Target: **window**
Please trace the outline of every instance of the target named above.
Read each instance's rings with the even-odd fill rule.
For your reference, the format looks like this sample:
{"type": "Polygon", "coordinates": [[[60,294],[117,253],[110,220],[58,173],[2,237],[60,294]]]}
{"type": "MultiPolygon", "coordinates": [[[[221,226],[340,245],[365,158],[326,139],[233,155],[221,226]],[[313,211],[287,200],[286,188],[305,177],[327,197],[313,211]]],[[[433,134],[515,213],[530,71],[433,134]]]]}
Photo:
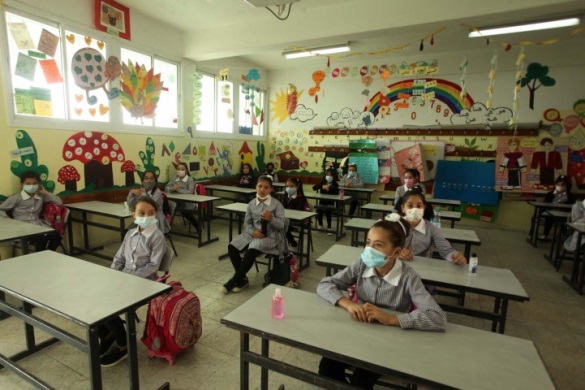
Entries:
{"type": "Polygon", "coordinates": [[[10,124],[14,126],[83,130],[94,130],[98,121],[100,129],[108,131],[120,131],[143,132],[142,127],[150,127],[152,132],[168,134],[169,129],[176,129],[175,135],[179,133],[179,63],[147,53],[141,53],[125,46],[125,42],[118,41],[98,32],[86,32],[30,15],[20,15],[20,11],[8,9],[3,16],[8,34],[1,34],[0,43],[8,54],[9,71],[5,93],[10,106],[10,124]]]}
{"type": "Polygon", "coordinates": [[[236,135],[251,135],[261,137],[265,136],[265,128],[264,117],[266,100],[265,99],[266,94],[257,87],[246,84],[237,84],[231,81],[217,80],[210,75],[202,74],[194,78],[193,87],[193,122],[198,132],[213,133],[225,135],[229,134],[236,135]]]}

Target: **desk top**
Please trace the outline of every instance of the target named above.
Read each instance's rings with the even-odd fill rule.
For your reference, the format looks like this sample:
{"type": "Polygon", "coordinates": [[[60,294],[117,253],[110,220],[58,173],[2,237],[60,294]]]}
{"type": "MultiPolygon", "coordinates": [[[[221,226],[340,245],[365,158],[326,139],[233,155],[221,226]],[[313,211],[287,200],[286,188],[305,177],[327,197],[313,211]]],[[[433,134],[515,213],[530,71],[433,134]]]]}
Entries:
{"type": "Polygon", "coordinates": [[[585,223],[581,222],[582,223],[567,223],[568,226],[572,228],[581,233],[585,233],[585,223]]]}
{"type": "Polygon", "coordinates": [[[81,202],[68,204],[64,205],[71,210],[75,210],[89,212],[95,214],[105,215],[118,218],[125,218],[132,217],[132,213],[127,213],[124,207],[124,203],[112,203],[100,201],[89,201],[85,202],[81,202]]]}
{"type": "Polygon", "coordinates": [[[386,372],[390,369],[434,383],[462,389],[555,389],[553,384],[532,341],[512,337],[449,323],[445,332],[406,331],[396,327],[387,327],[354,321],[345,310],[331,305],[313,293],[282,287],[282,291],[285,298],[285,318],[280,320],[271,317],[271,296],[276,286],[271,284],[224,317],[221,322],[229,327],[304,349],[308,349],[317,354],[335,355],[361,361],[371,368],[386,372]]]}
{"type": "Polygon", "coordinates": [[[348,201],[352,199],[352,198],[353,197],[345,195],[342,200],[340,196],[341,195],[332,195],[317,193],[306,193],[304,194],[307,199],[327,200],[342,201],[348,201]]]}
{"type": "Polygon", "coordinates": [[[347,191],[352,192],[372,193],[376,191],[376,189],[375,188],[357,187],[349,187],[341,186],[340,184],[339,188],[347,192],[347,191]]]}
{"type": "Polygon", "coordinates": [[[246,188],[234,186],[218,185],[213,184],[215,185],[209,185],[205,186],[205,188],[213,191],[213,190],[229,192],[234,193],[247,194],[251,194],[256,193],[256,189],[254,188],[246,188]]]}
{"type": "Polygon", "coordinates": [[[0,242],[13,240],[53,232],[52,227],[37,225],[13,219],[0,217],[0,242]]]}
{"type": "MultiPolygon", "coordinates": [[[[438,198],[425,198],[427,202],[428,203],[437,205],[452,206],[460,206],[462,201],[458,200],[442,199],[438,198]]],[[[390,195],[386,194],[379,197],[380,200],[392,201],[392,205],[394,202],[394,195],[390,195]]]]}
{"type": "Polygon", "coordinates": [[[553,203],[544,202],[540,201],[527,201],[527,203],[537,208],[550,209],[562,209],[571,210],[573,205],[574,204],[553,203]]]}
{"type": "MultiPolygon", "coordinates": [[[[305,219],[310,218],[317,215],[317,213],[304,211],[294,210],[285,209],[285,217],[292,220],[297,221],[301,221],[305,219]]],[[[247,204],[243,203],[233,203],[231,204],[217,206],[216,209],[225,211],[238,213],[245,214],[247,208],[247,204]]]]}
{"type": "Polygon", "coordinates": [[[170,289],[170,286],[152,281],[51,251],[45,251],[0,261],[0,290],[32,304],[47,310],[84,326],[90,326],[110,316],[120,314],[132,306],[146,304],[151,299],[170,289]]]}
{"type": "MultiPolygon", "coordinates": [[[[361,207],[361,209],[366,210],[389,213],[394,210],[394,206],[374,203],[369,203],[361,207]]],[[[442,210],[440,211],[442,219],[460,221],[461,219],[461,212],[452,211],[446,210],[442,210]]]]}
{"type": "Polygon", "coordinates": [[[195,203],[199,204],[200,203],[210,202],[223,199],[221,197],[211,196],[207,196],[192,194],[184,194],[170,193],[172,194],[167,194],[167,198],[173,200],[177,200],[195,203]]]}
{"type": "MultiPolygon", "coordinates": [[[[469,275],[467,266],[455,265],[444,260],[415,256],[414,261],[405,262],[419,274],[424,281],[439,283],[457,288],[463,287],[467,291],[482,292],[491,295],[495,294],[507,296],[512,299],[524,301],[529,300],[529,296],[512,271],[506,269],[487,267],[480,264],[476,275],[469,275]]],[[[336,244],[316,260],[316,264],[323,266],[338,266],[335,268],[344,268],[360,257],[364,248],[359,248],[336,244]]]]}
{"type": "Polygon", "coordinates": [[[565,219],[571,216],[571,212],[570,211],[550,210],[545,210],[542,215],[546,215],[561,219],[565,219]]]}

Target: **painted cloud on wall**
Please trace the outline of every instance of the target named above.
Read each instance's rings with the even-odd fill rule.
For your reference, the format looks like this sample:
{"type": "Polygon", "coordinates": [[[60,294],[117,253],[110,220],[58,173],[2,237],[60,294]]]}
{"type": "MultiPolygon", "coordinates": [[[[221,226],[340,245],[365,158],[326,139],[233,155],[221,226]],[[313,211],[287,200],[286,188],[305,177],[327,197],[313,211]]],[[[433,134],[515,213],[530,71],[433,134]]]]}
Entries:
{"type": "Polygon", "coordinates": [[[450,118],[451,123],[457,125],[465,125],[484,124],[488,127],[490,127],[494,124],[498,123],[503,124],[507,124],[512,117],[512,109],[505,107],[500,107],[488,109],[483,103],[474,103],[470,109],[463,109],[457,114],[452,115],[450,118]]]}

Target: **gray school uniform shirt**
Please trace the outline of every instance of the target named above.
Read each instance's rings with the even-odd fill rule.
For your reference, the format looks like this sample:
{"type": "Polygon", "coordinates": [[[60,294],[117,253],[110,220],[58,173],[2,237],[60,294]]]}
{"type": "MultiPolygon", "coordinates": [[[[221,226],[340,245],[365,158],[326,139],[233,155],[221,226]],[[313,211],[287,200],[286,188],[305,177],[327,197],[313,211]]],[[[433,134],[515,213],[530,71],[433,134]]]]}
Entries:
{"type": "MultiPolygon", "coordinates": [[[[408,190],[409,190],[405,183],[404,185],[398,186],[395,192],[394,203],[395,206],[398,203],[399,199],[403,197],[408,190]]],[[[425,193],[423,185],[419,185],[418,188],[420,188],[424,196],[425,193]]]]}
{"type": "Polygon", "coordinates": [[[350,178],[347,173],[345,174],[339,183],[340,187],[346,187],[346,183],[351,183],[351,187],[355,187],[360,188],[364,186],[363,180],[361,176],[356,171],[356,175],[350,178]]]}
{"type": "Polygon", "coordinates": [[[45,203],[49,203],[51,202],[62,206],[62,200],[57,196],[51,193],[40,195],[37,193],[32,197],[23,190],[21,192],[13,195],[6,199],[0,206],[0,217],[8,217],[7,211],[12,211],[12,217],[13,219],[41,226],[48,226],[48,223],[44,220],[40,218],[45,203]]]}
{"type": "MultiPolygon", "coordinates": [[[[165,192],[170,193],[191,194],[195,194],[195,187],[196,183],[194,181],[191,177],[186,175],[183,179],[176,176],[168,182],[165,188],[165,192]],[[181,187],[175,191],[173,188],[176,183],[181,187]]],[[[176,201],[178,208],[188,210],[196,210],[197,205],[191,202],[176,201]]]]}
{"type": "Polygon", "coordinates": [[[138,228],[132,229],[128,231],[120,248],[114,257],[111,268],[144,278],[155,280],[157,276],[157,272],[167,249],[164,234],[158,229],[156,225],[152,225],[140,232],[138,228]]]}
{"type": "Polygon", "coordinates": [[[422,219],[416,227],[412,229],[409,235],[406,239],[405,248],[411,248],[413,256],[431,257],[433,246],[436,248],[442,258],[452,263],[452,257],[456,252],[448,241],[444,237],[439,228],[432,224],[422,219]]]}
{"type": "Polygon", "coordinates": [[[247,208],[244,223],[244,232],[233,239],[230,243],[239,250],[243,250],[248,244],[250,249],[255,249],[264,253],[275,254],[279,254],[287,251],[287,247],[284,232],[286,223],[285,210],[282,204],[273,197],[269,197],[265,202],[259,202],[257,198],[249,202],[247,208]],[[268,232],[266,237],[262,239],[257,239],[252,236],[253,230],[261,230],[261,214],[265,209],[271,211],[274,217],[268,224],[267,228],[268,232]]]}
{"type": "Polygon", "coordinates": [[[127,201],[129,204],[133,201],[140,196],[147,196],[153,199],[157,205],[158,209],[157,216],[157,224],[159,229],[165,234],[170,231],[170,224],[165,215],[163,209],[163,204],[162,191],[157,188],[154,192],[150,191],[142,191],[141,195],[136,196],[133,192],[129,192],[127,197],[127,201]]]}
{"type": "MultiPolygon", "coordinates": [[[[583,202],[580,201],[575,203],[572,207],[571,211],[570,222],[575,223],[585,223],[585,208],[583,202]]],[[[578,233],[576,230],[571,237],[567,238],[565,242],[564,241],[564,246],[565,250],[572,252],[576,251],[578,240],[578,233]]],[[[582,239],[582,247],[585,243],[585,239],[582,239]]]]}

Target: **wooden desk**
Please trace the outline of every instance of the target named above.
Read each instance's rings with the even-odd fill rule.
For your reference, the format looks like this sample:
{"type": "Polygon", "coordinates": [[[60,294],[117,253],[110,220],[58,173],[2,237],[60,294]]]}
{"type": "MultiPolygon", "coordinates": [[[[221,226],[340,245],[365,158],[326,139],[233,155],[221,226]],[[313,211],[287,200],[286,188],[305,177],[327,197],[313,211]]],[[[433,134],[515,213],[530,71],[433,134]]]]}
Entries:
{"type": "MultiPolygon", "coordinates": [[[[207,220],[206,228],[207,238],[203,241],[203,231],[198,236],[198,248],[214,242],[218,241],[218,237],[211,238],[211,215],[213,206],[213,202],[221,199],[220,197],[206,196],[191,194],[184,194],[172,193],[167,195],[168,199],[175,201],[179,201],[191,203],[195,203],[197,206],[197,217],[200,224],[205,220],[207,220]]],[[[179,233],[173,232],[171,229],[171,234],[184,235],[179,233]]],[[[192,237],[189,234],[185,236],[192,237]]]]}
{"type": "MultiPolygon", "coordinates": [[[[353,198],[350,196],[332,195],[316,193],[305,193],[305,197],[308,199],[319,200],[327,200],[334,201],[338,214],[336,217],[336,242],[346,235],[343,231],[343,222],[345,215],[345,208],[344,206],[346,202],[350,202],[353,198]]],[[[322,229],[314,229],[317,231],[327,231],[322,229]]]]}
{"type": "MultiPolygon", "coordinates": [[[[461,206],[461,200],[454,200],[435,198],[425,198],[427,203],[434,205],[449,207],[453,207],[453,208],[461,206]]],[[[385,206],[389,202],[394,205],[394,195],[383,195],[378,198],[383,201],[385,206]]]]}
{"type": "Polygon", "coordinates": [[[532,341],[507,336],[452,324],[448,324],[445,332],[406,331],[396,327],[388,327],[354,321],[346,311],[339,307],[333,306],[313,293],[282,287],[285,300],[285,317],[280,320],[271,318],[271,297],[276,286],[270,285],[241,305],[222,319],[221,323],[240,332],[240,389],[249,389],[249,363],[261,366],[261,390],[268,390],[268,369],[328,389],[356,389],[348,385],[321,376],[316,373],[318,366],[311,371],[276,360],[269,357],[269,342],[274,341],[382,374],[396,376],[432,387],[482,390],[509,389],[551,390],[555,388],[532,341]],[[259,336],[261,340],[261,354],[249,351],[249,335],[259,336]]]}
{"type": "MultiPolygon", "coordinates": [[[[394,211],[394,207],[389,205],[385,205],[372,203],[368,203],[360,208],[368,213],[366,215],[368,219],[372,219],[372,212],[382,212],[382,218],[394,211]]],[[[450,221],[451,223],[451,228],[455,228],[455,222],[461,220],[461,213],[455,211],[441,210],[440,212],[441,220],[450,221]]]]}
{"type": "Polygon", "coordinates": [[[345,195],[350,195],[355,199],[361,199],[366,201],[366,203],[371,203],[371,199],[372,195],[376,190],[375,188],[357,187],[346,187],[341,185],[340,184],[339,189],[344,191],[345,195]],[[363,193],[365,196],[365,198],[360,197],[363,193]]]}
{"type": "MultiPolygon", "coordinates": [[[[310,240],[312,236],[311,231],[311,223],[307,224],[304,224],[305,219],[310,219],[317,215],[318,213],[285,209],[285,218],[298,223],[300,228],[297,255],[299,262],[299,271],[309,266],[310,266],[310,253],[311,245],[310,240]],[[303,255],[303,250],[305,242],[305,229],[307,232],[307,236],[309,239],[307,242],[306,255],[303,255]],[[306,263],[303,261],[306,256],[306,263]]],[[[242,234],[243,215],[244,217],[247,209],[247,204],[239,203],[235,203],[216,207],[219,210],[228,212],[229,216],[229,242],[231,242],[233,238],[233,228],[234,216],[237,216],[238,224],[238,234],[242,234]]],[[[219,260],[220,260],[229,256],[227,253],[219,256],[219,260]]]]}
{"type": "Polygon", "coordinates": [[[65,205],[72,211],[81,212],[81,218],[74,217],[73,212],[69,219],[68,224],[69,253],[73,256],[83,253],[108,260],[112,260],[112,256],[106,256],[96,251],[103,249],[102,245],[92,248],[89,245],[89,241],[88,226],[98,227],[104,229],[119,232],[121,242],[123,241],[126,233],[126,219],[132,218],[131,212],[126,212],[123,203],[111,203],[100,201],[89,201],[85,202],[73,203],[65,205]],[[73,222],[81,223],[82,227],[83,237],[84,242],[83,247],[76,247],[74,242],[73,233],[73,222]],[[114,219],[118,221],[118,226],[105,224],[88,220],[88,214],[97,215],[114,219]]]}
{"type": "Polygon", "coordinates": [[[4,299],[0,299],[0,310],[24,321],[27,349],[9,358],[0,354],[0,364],[16,373],[39,388],[51,388],[44,382],[15,365],[16,362],[41,350],[61,340],[88,354],[91,389],[102,389],[98,333],[98,327],[113,316],[125,314],[128,345],[129,388],[139,389],[138,363],[136,339],[135,312],[137,308],[146,304],[153,298],[171,290],[170,286],[141,278],[54,252],[44,251],[6,260],[0,262],[0,290],[23,301],[22,309],[7,303],[4,299]],[[32,312],[33,307],[44,309],[76,324],[85,327],[87,340],[83,340],[60,328],[36,317],[32,312]],[[34,326],[55,337],[41,343],[35,343],[34,326]]]}
{"type": "Polygon", "coordinates": [[[549,210],[545,210],[541,215],[546,216],[553,218],[553,237],[549,253],[548,255],[543,255],[548,261],[556,267],[561,248],[564,245],[562,240],[565,223],[571,215],[570,211],[549,210]]]}
{"type": "Polygon", "coordinates": [[[539,201],[527,201],[528,204],[534,207],[533,216],[531,222],[531,227],[529,233],[529,241],[536,249],[538,238],[538,233],[540,225],[540,219],[541,215],[544,210],[550,210],[571,211],[573,204],[550,203],[539,201]]]}
{"type": "MultiPolygon", "coordinates": [[[[469,275],[468,267],[455,265],[443,260],[415,256],[414,261],[405,262],[419,274],[424,282],[431,285],[488,296],[494,298],[494,308],[492,312],[445,304],[440,305],[446,311],[467,315],[492,321],[492,331],[504,334],[507,315],[508,301],[512,300],[521,302],[528,301],[529,297],[520,282],[510,270],[490,267],[480,265],[478,275],[469,275]]],[[[342,245],[335,245],[316,260],[316,264],[326,267],[326,275],[330,276],[333,271],[343,269],[359,258],[364,248],[359,248],[342,245]]]]}

